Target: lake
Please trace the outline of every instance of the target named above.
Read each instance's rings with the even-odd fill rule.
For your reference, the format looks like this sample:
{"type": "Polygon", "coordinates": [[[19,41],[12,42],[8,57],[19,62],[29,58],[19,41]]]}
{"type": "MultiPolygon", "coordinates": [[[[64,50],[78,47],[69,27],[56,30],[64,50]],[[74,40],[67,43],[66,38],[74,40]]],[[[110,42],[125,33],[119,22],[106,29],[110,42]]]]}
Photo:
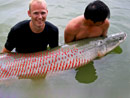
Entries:
{"type": "MultiPolygon", "coordinates": [[[[37,80],[26,79],[14,80],[0,81],[0,98],[130,98],[130,43],[129,45],[130,39],[130,0],[103,0],[109,7],[111,12],[110,25],[109,32],[108,30],[108,35],[111,34],[121,32],[127,32],[127,40],[123,43],[113,51],[105,56],[77,69],[74,69],[61,72],[57,72],[52,74],[48,74],[45,79],[35,79],[37,80]]],[[[92,0],[47,0],[48,10],[49,11],[47,20],[59,27],[59,43],[62,44],[64,43],[64,31],[65,27],[69,21],[73,18],[78,16],[84,13],[85,8],[92,0]]],[[[15,25],[18,22],[26,19],[30,19],[27,14],[29,0],[0,0],[0,52],[4,45],[9,31],[11,27],[15,25]]]]}

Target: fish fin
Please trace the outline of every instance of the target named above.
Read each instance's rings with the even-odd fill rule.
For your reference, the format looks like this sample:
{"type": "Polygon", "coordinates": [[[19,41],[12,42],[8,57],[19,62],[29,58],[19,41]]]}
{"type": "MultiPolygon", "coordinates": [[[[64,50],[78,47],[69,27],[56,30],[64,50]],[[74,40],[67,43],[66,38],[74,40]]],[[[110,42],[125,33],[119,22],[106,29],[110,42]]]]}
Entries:
{"type": "Polygon", "coordinates": [[[105,53],[98,51],[98,57],[100,58],[106,55],[105,54],[105,53]]]}
{"type": "Polygon", "coordinates": [[[46,74],[38,75],[34,74],[36,75],[30,75],[24,74],[26,75],[20,75],[19,74],[18,79],[34,79],[32,80],[39,79],[43,79],[41,78],[45,79],[46,78],[46,74]]]}

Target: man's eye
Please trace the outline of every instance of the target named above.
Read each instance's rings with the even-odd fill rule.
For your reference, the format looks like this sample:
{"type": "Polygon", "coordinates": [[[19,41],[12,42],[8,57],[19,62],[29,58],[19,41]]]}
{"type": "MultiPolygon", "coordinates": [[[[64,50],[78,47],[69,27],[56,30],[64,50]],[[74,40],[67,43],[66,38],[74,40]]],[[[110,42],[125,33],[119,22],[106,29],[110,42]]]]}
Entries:
{"type": "Polygon", "coordinates": [[[35,15],[38,15],[38,12],[34,12],[35,15]]]}
{"type": "Polygon", "coordinates": [[[45,12],[41,12],[41,15],[47,14],[45,12]]]}

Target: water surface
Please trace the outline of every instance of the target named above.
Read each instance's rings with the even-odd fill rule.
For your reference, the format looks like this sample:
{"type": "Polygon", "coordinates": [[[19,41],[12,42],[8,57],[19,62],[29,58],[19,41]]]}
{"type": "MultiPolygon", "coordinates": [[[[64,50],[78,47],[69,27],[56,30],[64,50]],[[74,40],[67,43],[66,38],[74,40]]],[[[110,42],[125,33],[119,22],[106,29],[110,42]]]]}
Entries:
{"type": "MultiPolygon", "coordinates": [[[[44,79],[37,80],[25,79],[16,80],[0,81],[0,98],[130,98],[130,48],[129,40],[130,35],[129,30],[130,32],[130,0],[103,0],[109,7],[111,11],[110,26],[108,34],[111,34],[119,32],[126,32],[128,36],[125,42],[121,44],[118,48],[109,54],[102,58],[95,60],[89,64],[83,67],[66,71],[61,72],[52,74],[50,74],[44,79]]],[[[63,31],[67,23],[73,18],[84,13],[85,6],[92,0],[47,0],[48,8],[49,11],[47,20],[53,23],[59,27],[60,35],[59,34],[60,40],[60,44],[64,44],[64,35],[63,31]]],[[[11,27],[16,24],[16,23],[25,19],[30,19],[27,14],[28,6],[28,0],[0,0],[0,52],[4,45],[8,33],[11,27]]]]}

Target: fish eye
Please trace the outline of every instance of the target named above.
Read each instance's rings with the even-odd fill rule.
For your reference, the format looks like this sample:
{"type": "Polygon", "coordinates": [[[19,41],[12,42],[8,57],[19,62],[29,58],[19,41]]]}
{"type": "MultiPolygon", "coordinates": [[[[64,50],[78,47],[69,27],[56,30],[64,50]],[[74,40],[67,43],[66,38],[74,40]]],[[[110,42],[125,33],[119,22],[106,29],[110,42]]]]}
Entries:
{"type": "Polygon", "coordinates": [[[102,39],[101,41],[100,39],[100,43],[103,43],[102,39]]]}
{"type": "Polygon", "coordinates": [[[121,36],[120,38],[119,36],[119,40],[122,40],[121,36]]]}

